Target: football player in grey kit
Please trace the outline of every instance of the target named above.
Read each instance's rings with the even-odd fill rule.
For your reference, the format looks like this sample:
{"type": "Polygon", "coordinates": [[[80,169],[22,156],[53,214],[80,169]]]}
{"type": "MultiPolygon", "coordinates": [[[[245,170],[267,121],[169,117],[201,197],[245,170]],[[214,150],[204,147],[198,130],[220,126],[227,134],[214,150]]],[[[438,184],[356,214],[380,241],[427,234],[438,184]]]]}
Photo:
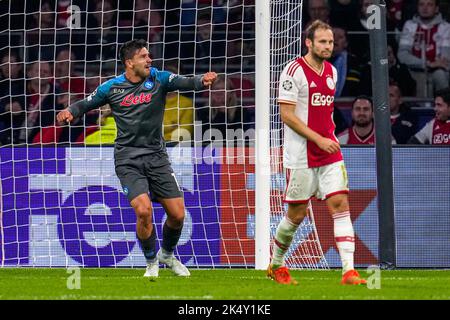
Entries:
{"type": "Polygon", "coordinates": [[[132,40],[123,44],[120,50],[120,58],[125,67],[125,73],[102,84],[88,97],[68,107],[57,115],[57,120],[61,122],[69,122],[91,110],[106,104],[110,105],[117,127],[117,134],[114,151],[115,169],[123,190],[135,212],[137,218],[136,229],[138,239],[147,262],[145,277],[158,277],[159,263],[165,264],[178,276],[189,276],[190,272],[173,254],[181,234],[185,213],[183,194],[178,185],[167,154],[162,130],[166,93],[175,90],[200,90],[211,85],[217,78],[216,72],[208,72],[201,76],[185,77],[165,71],[161,71],[151,66],[152,61],[145,40],[132,40]],[[163,229],[163,237],[161,249],[156,253],[156,233],[152,218],[152,206],[151,199],[162,204],[167,216],[163,229]]]}

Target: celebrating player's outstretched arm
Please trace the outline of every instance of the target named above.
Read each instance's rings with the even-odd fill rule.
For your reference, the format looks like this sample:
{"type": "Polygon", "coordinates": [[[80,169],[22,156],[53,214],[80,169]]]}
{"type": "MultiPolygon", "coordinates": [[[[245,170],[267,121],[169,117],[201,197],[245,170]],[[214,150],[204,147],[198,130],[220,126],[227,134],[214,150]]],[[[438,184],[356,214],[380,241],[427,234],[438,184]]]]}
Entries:
{"type": "Polygon", "coordinates": [[[58,122],[69,122],[93,109],[109,104],[117,126],[117,134],[114,153],[116,174],[120,181],[124,192],[136,214],[136,233],[147,263],[146,277],[158,277],[159,263],[166,264],[177,276],[189,276],[190,272],[174,255],[174,250],[181,235],[185,212],[183,195],[170,164],[163,139],[162,126],[167,92],[178,90],[200,90],[213,84],[217,77],[215,71],[191,77],[186,77],[152,67],[152,62],[145,40],[132,40],[124,44],[120,50],[120,57],[125,69],[125,73],[101,84],[91,95],[60,112],[57,117],[58,122]],[[156,252],[156,233],[152,218],[152,200],[161,203],[167,214],[167,218],[162,229],[162,241],[160,251],[156,252]],[[148,196],[150,191],[152,199],[148,196]]]}

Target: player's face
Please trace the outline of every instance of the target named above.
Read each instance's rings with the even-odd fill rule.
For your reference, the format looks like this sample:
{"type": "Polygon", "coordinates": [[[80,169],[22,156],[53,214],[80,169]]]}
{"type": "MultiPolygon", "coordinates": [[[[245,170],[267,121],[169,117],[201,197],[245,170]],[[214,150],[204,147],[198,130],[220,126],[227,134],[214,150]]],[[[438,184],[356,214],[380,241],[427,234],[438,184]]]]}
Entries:
{"type": "Polygon", "coordinates": [[[358,99],[354,104],[352,111],[352,118],[355,124],[360,127],[364,127],[369,126],[373,119],[373,114],[372,107],[370,101],[363,99],[358,99]]]}
{"type": "Polygon", "coordinates": [[[334,40],[333,31],[329,29],[316,29],[314,37],[314,41],[310,43],[309,49],[315,59],[322,60],[331,58],[334,46],[334,40]]]}
{"type": "Polygon", "coordinates": [[[149,50],[148,52],[147,48],[142,48],[135,54],[131,60],[132,64],[132,68],[136,74],[138,76],[142,78],[147,78],[150,74],[150,70],[152,61],[150,57],[149,50]]]}
{"type": "Polygon", "coordinates": [[[436,97],[435,100],[435,107],[434,109],[436,114],[436,118],[441,121],[447,121],[449,118],[450,120],[450,105],[445,102],[442,98],[443,97],[436,97]]]}

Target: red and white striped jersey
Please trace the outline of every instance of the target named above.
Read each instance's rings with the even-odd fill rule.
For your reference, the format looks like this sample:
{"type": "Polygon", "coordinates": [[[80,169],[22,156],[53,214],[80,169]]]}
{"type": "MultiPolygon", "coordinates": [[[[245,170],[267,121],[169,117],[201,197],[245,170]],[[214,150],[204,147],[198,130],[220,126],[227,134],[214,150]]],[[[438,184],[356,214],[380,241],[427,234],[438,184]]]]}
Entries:
{"type": "MultiPolygon", "coordinates": [[[[311,129],[322,136],[338,142],[338,140],[334,133],[335,125],[333,121],[334,99],[337,76],[337,72],[334,66],[325,60],[320,74],[311,67],[303,57],[290,61],[284,69],[280,77],[278,103],[295,104],[295,115],[311,129]]],[[[341,152],[330,154],[320,149],[317,145],[298,134],[285,124],[284,129],[283,162],[285,168],[293,169],[319,167],[343,160],[341,152]]]]}
{"type": "Polygon", "coordinates": [[[445,145],[450,145],[450,120],[444,121],[440,121],[435,118],[427,123],[415,136],[422,144],[445,145]]]}

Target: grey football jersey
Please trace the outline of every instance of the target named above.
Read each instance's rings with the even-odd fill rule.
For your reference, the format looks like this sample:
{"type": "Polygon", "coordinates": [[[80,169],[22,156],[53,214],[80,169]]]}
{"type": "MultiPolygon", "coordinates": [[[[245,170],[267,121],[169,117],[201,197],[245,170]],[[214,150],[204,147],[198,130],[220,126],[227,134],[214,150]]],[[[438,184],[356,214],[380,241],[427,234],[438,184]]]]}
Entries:
{"type": "Polygon", "coordinates": [[[202,76],[186,77],[153,68],[151,68],[149,77],[140,83],[131,83],[124,74],[103,83],[88,97],[70,106],[69,110],[74,117],[78,117],[91,110],[106,104],[110,105],[117,128],[117,134],[114,151],[116,164],[124,163],[128,159],[165,150],[165,142],[163,138],[162,126],[165,107],[166,93],[175,90],[203,90],[202,76]]]}

